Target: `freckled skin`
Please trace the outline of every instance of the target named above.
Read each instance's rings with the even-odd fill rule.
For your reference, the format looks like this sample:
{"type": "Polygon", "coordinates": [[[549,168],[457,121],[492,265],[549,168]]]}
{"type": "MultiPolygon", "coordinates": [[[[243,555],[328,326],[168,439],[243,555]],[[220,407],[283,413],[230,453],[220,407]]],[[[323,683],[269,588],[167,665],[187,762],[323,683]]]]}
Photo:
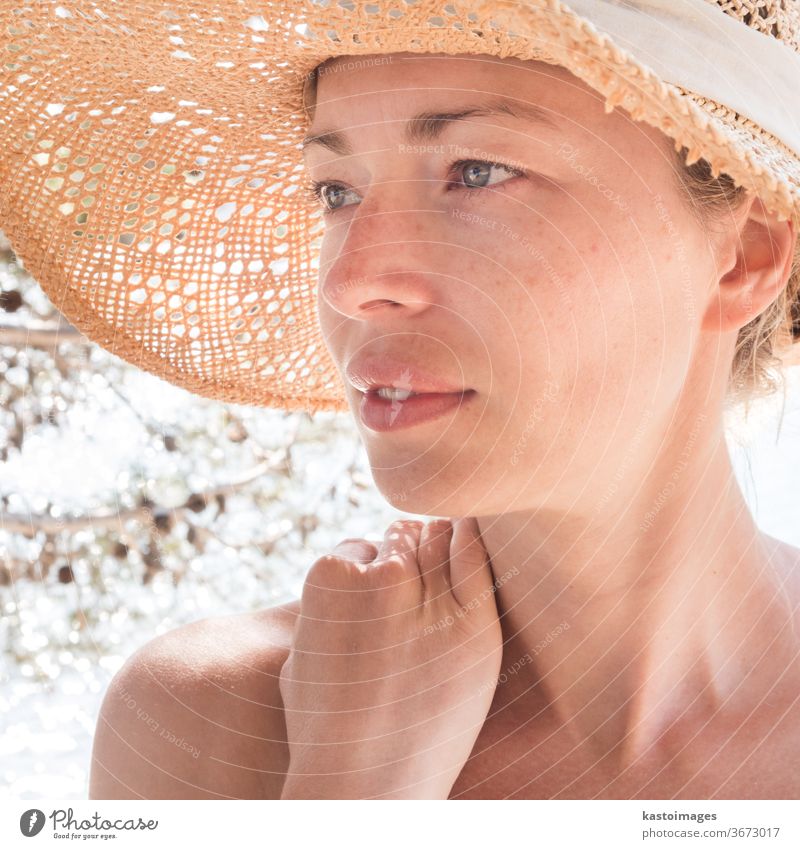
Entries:
{"type": "MultiPolygon", "coordinates": [[[[632,122],[618,110],[607,116],[596,93],[563,69],[509,60],[498,62],[413,57],[358,73],[345,70],[320,76],[314,127],[358,127],[356,156],[340,158],[313,146],[306,156],[310,176],[355,189],[327,218],[321,256],[320,318],[328,346],[340,367],[359,349],[400,349],[408,357],[480,394],[469,410],[436,422],[437,440],[428,428],[407,429],[399,439],[362,430],[378,487],[403,510],[448,515],[495,513],[507,509],[511,498],[535,490],[555,488],[550,497],[567,503],[586,481],[587,468],[605,480],[619,465],[645,407],[666,418],[690,371],[687,359],[670,356],[662,341],[668,336],[671,350],[695,351],[704,371],[720,365],[730,340],[700,339],[696,321],[686,320],[686,299],[704,303],[715,267],[707,239],[689,221],[676,194],[666,192],[672,141],[648,125],[632,122]],[[476,118],[453,125],[438,143],[522,163],[531,176],[516,177],[496,168],[489,188],[444,192],[446,165],[458,155],[401,153],[401,121],[422,109],[470,102],[483,91],[520,92],[564,122],[564,131],[552,131],[499,117],[476,118]],[[537,438],[527,440],[523,462],[508,466],[534,407],[549,381],[558,386],[558,397],[536,423],[537,438]],[[683,264],[658,259],[671,231],[692,266],[691,293],[683,290],[683,264]],[[492,228],[458,217],[463,209],[494,224],[492,228]],[[600,459],[596,435],[614,433],[600,459]],[[652,212],[654,193],[664,199],[661,217],[652,212]],[[616,203],[598,190],[598,184],[613,191],[616,203]]],[[[348,398],[356,415],[358,394],[348,386],[348,398]]]]}
{"type": "MultiPolygon", "coordinates": [[[[437,798],[798,798],[800,749],[800,551],[759,531],[736,483],[721,433],[725,390],[738,330],[771,303],[785,285],[796,233],[751,197],[713,232],[702,231],[675,189],[671,139],[617,109],[607,116],[598,95],[563,68],[511,59],[399,53],[386,63],[354,68],[333,63],[320,78],[311,133],[330,128],[347,131],[354,153],[340,158],[313,146],[306,151],[309,176],[345,187],[343,207],[325,217],[317,306],[326,344],[342,373],[356,352],[393,353],[412,365],[475,391],[467,405],[429,423],[377,434],[358,419],[359,393],[347,384],[347,397],[366,447],[376,485],[389,503],[408,513],[470,518],[474,560],[453,554],[442,541],[413,545],[392,561],[367,540],[345,540],[310,572],[317,584],[333,581],[333,598],[306,583],[304,593],[325,616],[303,616],[298,601],[241,617],[214,618],[162,636],[128,663],[106,697],[95,743],[91,798],[272,798],[314,791],[286,779],[325,739],[339,750],[316,774],[333,776],[315,798],[392,794],[358,767],[342,776],[341,740],[380,740],[380,746],[349,747],[348,757],[407,761],[419,788],[437,798]],[[442,153],[403,150],[402,123],[421,110],[453,110],[483,94],[510,94],[542,107],[564,124],[558,132],[493,116],[450,124],[442,153]],[[453,159],[497,159],[516,162],[523,175],[492,167],[478,188],[447,188],[468,176],[448,172],[453,159]],[[136,720],[122,694],[201,749],[198,758],[162,743],[136,720]],[[348,728],[341,712],[312,711],[314,732],[304,737],[304,707],[325,705],[333,685],[346,709],[356,703],[345,691],[353,683],[367,710],[348,728]],[[292,692],[289,657],[299,635],[304,645],[324,647],[338,662],[308,652],[311,691],[292,692]],[[452,611],[453,567],[495,589],[462,593],[467,619],[452,611]],[[439,612],[419,601],[418,570],[439,581],[439,612]],[[431,722],[448,755],[431,756],[431,729],[431,722]],[[460,725],[462,746],[448,748],[460,725]],[[383,694],[392,710],[372,703],[383,694]]],[[[409,778],[409,769],[391,777],[395,789],[409,778]]]]}
{"type": "MultiPolygon", "coordinates": [[[[790,771],[774,769],[757,790],[740,766],[753,753],[727,741],[733,727],[755,745],[789,716],[793,745],[800,751],[795,693],[800,687],[797,649],[790,636],[800,598],[796,569],[800,552],[761,533],[743,501],[722,436],[722,412],[737,333],[785,287],[797,233],[752,197],[708,233],[689,212],[673,171],[673,141],[618,109],[607,115],[596,92],[565,70],[537,62],[397,54],[391,64],[322,75],[313,127],[358,128],[353,155],[339,160],[320,150],[308,151],[310,176],[352,187],[344,206],[325,218],[318,307],[327,346],[341,369],[358,350],[394,351],[478,392],[467,407],[424,426],[377,435],[360,425],[356,390],[347,389],[379,489],[398,509],[426,514],[477,516],[495,576],[521,566],[520,574],[497,589],[507,669],[526,654],[536,658],[497,689],[497,714],[484,725],[487,753],[470,760],[453,790],[461,797],[498,794],[630,797],[636,793],[783,794],[799,788],[790,771]],[[443,191],[450,155],[400,153],[402,121],[423,109],[437,111],[475,100],[476,92],[513,93],[564,122],[558,132],[488,116],[449,128],[445,143],[521,164],[524,177],[497,170],[491,188],[443,191]],[[530,746],[558,731],[541,762],[503,769],[516,761],[523,727],[530,746]],[[709,734],[695,761],[673,756],[704,727],[709,734]],[[741,725],[752,710],[765,721],[758,729],[741,725]],[[746,682],[730,670],[752,670],[746,682]]],[[[767,745],[758,751],[768,762],[779,755],[767,745]]]]}

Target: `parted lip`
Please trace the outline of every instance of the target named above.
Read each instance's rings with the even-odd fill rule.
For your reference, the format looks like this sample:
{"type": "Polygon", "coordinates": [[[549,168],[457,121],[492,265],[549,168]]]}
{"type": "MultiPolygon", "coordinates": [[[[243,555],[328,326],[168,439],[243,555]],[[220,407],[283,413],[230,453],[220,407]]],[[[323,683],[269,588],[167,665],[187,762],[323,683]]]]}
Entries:
{"type": "Polygon", "coordinates": [[[398,356],[384,355],[363,356],[357,355],[350,360],[345,370],[346,378],[352,386],[362,392],[375,392],[379,389],[389,387],[406,390],[417,393],[438,393],[459,394],[472,390],[424,370],[415,364],[398,356]]]}

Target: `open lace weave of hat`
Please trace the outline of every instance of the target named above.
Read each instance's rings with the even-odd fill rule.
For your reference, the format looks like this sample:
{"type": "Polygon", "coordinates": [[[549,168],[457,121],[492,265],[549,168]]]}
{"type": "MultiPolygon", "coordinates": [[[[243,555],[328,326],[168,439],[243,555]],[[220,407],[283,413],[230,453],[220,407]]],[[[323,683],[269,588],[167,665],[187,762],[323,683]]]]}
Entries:
{"type": "MultiPolygon", "coordinates": [[[[231,402],[311,411],[347,409],[341,377],[322,340],[315,307],[322,212],[302,187],[305,179],[300,142],[307,128],[301,91],[311,69],[331,56],[399,52],[486,53],[562,63],[604,95],[608,109],[618,105],[666,132],[696,160],[702,150],[715,171],[757,190],[777,213],[800,220],[800,156],[743,115],[659,79],[554,0],[524,3],[334,2],[248,2],[244,0],[134,0],[110,4],[68,0],[5,0],[0,11],[2,62],[0,69],[0,224],[23,263],[58,308],[83,333],[127,361],[194,393],[231,402]]],[[[800,54],[800,4],[794,0],[716,0],[723,12],[800,54]]]]}

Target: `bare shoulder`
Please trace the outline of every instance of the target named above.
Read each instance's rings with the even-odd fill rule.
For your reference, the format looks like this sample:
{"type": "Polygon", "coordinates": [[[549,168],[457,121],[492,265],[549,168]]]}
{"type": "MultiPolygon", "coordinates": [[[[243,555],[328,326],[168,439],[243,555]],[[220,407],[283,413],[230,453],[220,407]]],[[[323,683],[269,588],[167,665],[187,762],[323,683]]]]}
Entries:
{"type": "Polygon", "coordinates": [[[89,798],[207,799],[214,798],[279,798],[289,759],[285,725],[278,683],[280,670],[288,655],[300,600],[296,600],[252,613],[207,618],[173,630],[151,640],[129,658],[110,683],[101,708],[93,741],[89,798]]]}

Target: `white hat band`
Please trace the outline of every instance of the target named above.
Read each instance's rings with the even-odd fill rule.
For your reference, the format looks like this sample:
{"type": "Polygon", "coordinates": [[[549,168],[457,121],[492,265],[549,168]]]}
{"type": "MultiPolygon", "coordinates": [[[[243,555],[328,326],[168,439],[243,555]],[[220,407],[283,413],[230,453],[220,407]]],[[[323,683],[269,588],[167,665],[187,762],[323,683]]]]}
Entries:
{"type": "Polygon", "coordinates": [[[775,136],[800,157],[800,56],[788,46],[726,14],[720,7],[705,0],[569,0],[564,6],[591,22],[600,33],[606,33],[637,60],[648,66],[666,81],[718,102],[750,119],[775,136]]]}

